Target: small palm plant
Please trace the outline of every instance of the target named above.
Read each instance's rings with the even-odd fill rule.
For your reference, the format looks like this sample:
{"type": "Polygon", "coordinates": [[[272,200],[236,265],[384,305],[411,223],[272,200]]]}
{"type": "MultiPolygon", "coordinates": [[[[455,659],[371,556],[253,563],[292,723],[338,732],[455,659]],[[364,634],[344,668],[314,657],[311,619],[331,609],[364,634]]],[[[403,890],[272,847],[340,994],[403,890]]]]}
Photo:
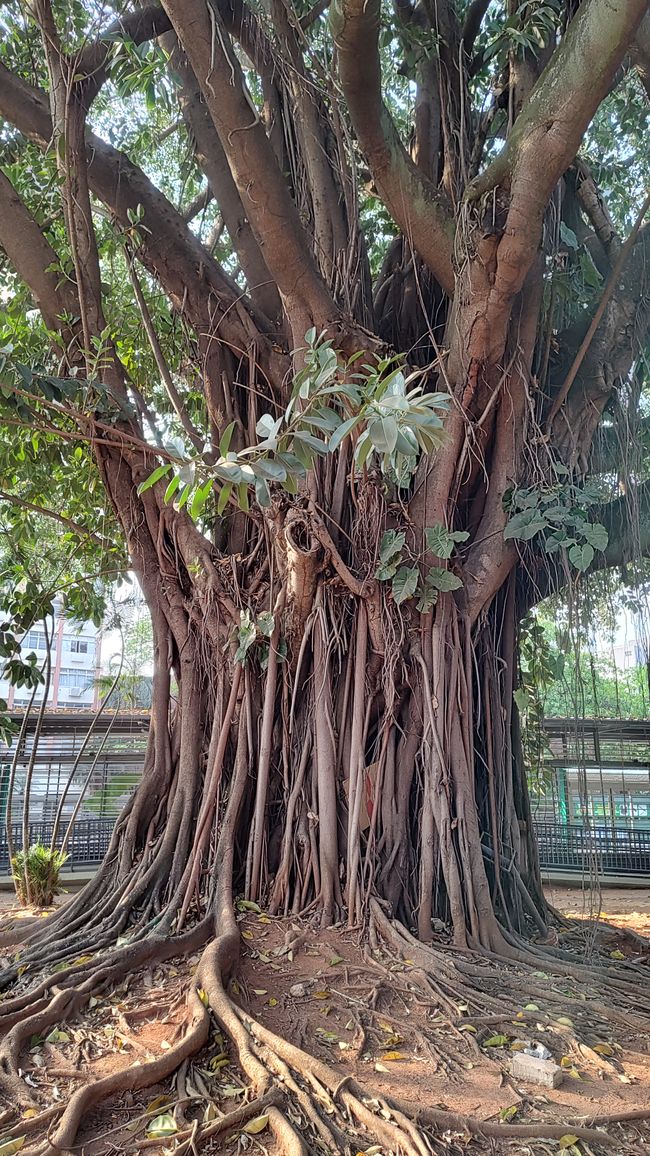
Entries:
{"type": "Polygon", "coordinates": [[[38,842],[27,849],[16,852],[11,861],[14,882],[19,901],[26,906],[47,907],[52,905],[54,897],[60,890],[60,873],[68,858],[67,854],[38,842]]]}

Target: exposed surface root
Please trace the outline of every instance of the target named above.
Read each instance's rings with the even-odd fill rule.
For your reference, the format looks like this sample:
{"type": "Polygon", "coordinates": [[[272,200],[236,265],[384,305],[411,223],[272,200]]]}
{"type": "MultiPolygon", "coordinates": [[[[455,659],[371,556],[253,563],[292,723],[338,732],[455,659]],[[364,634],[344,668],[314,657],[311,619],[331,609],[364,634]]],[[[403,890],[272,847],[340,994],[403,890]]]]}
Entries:
{"type": "MultiPolygon", "coordinates": [[[[650,1111],[628,1097],[621,1110],[602,1112],[573,1098],[573,1108],[544,1105],[512,1085],[517,1119],[479,1118],[467,1096],[468,1069],[478,1068],[496,1081],[506,1053],[486,1047],[485,1041],[496,1029],[509,1038],[530,1033],[581,1066],[584,1080],[594,1073],[615,1083],[623,1071],[616,1050],[609,1057],[593,1051],[596,1026],[613,1022],[626,1030],[626,1053],[645,1058],[644,1028],[650,1009],[640,989],[636,1023],[625,971],[585,967],[583,982],[554,975],[555,957],[539,948],[540,969],[465,953],[440,945],[424,945],[374,907],[374,937],[394,949],[371,954],[348,942],[334,955],[335,933],[325,933],[246,913],[243,942],[228,892],[218,899],[211,937],[191,974],[182,957],[198,949],[210,930],[206,922],[179,937],[145,938],[75,962],[5,1001],[0,1026],[6,1031],[0,1048],[0,1090],[15,1112],[3,1128],[5,1138],[25,1137],[24,1151],[32,1156],[56,1156],[82,1145],[91,1153],[107,1154],[106,1142],[126,1152],[172,1147],[182,1153],[197,1151],[211,1140],[243,1131],[253,1120],[273,1142],[273,1152],[301,1156],[311,1152],[354,1153],[377,1144],[383,1152],[414,1156],[467,1151],[468,1136],[474,1151],[506,1151],[509,1144],[560,1140],[570,1132],[594,1151],[635,1152],[632,1126],[650,1118],[650,1111]],[[175,1092],[167,1098],[176,1123],[173,1139],[148,1135],[151,1116],[137,1094],[148,1087],[164,1088],[175,1072],[175,1092]],[[92,1052],[92,1036],[74,1026],[88,1024],[88,1002],[105,991],[103,1022],[120,1034],[122,1057],[92,1052]],[[66,1050],[39,1069],[25,1062],[31,1041],[65,1025],[66,1050]],[[243,1072],[244,1082],[225,1084],[244,1101],[235,1107],[219,1100],[220,1084],[210,1072],[216,1047],[217,1063],[243,1072]],[[134,970],[143,978],[157,970],[159,987],[126,1001],[110,993],[134,970]],[[406,1067],[395,1066],[386,1078],[393,1054],[408,1062],[418,1056],[436,1079],[423,1082],[416,1102],[406,1067]],[[277,976],[274,990],[298,991],[293,1000],[281,997],[287,1013],[266,1024],[269,989],[255,986],[277,976]],[[291,980],[304,974],[317,936],[326,936],[316,978],[292,985],[291,980]],[[132,1103],[136,1120],[122,1113],[108,1130],[100,1124],[102,1105],[132,1103]],[[242,949],[270,978],[245,974],[233,985],[232,972],[242,949]],[[58,1074],[69,1086],[60,1103],[45,1107],[44,1097],[58,1074]],[[613,1007],[594,1010],[591,996],[604,998],[610,978],[613,1007]],[[453,1090],[451,1105],[437,1104],[435,1088],[453,1090]],[[313,1025],[290,1013],[302,1003],[313,1025]],[[540,1006],[524,1006],[537,990],[540,1006]]],[[[504,1090],[499,1103],[508,1104],[508,1075],[501,1069],[504,1090]]]]}

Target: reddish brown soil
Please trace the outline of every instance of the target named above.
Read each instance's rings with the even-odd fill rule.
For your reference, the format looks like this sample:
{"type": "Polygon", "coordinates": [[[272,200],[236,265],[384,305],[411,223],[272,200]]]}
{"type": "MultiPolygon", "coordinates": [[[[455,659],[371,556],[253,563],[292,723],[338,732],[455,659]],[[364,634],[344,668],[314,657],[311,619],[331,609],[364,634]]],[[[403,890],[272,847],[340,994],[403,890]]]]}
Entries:
{"type": "MultiPolygon", "coordinates": [[[[357,934],[340,927],[326,931],[248,911],[241,914],[242,964],[230,990],[234,999],[268,1028],[340,1069],[341,1079],[351,1073],[370,1094],[389,1094],[417,1104],[435,1105],[490,1121],[516,1107],[515,1122],[553,1122],[644,1107],[650,1099],[650,1061],[646,1041],[621,1028],[599,1041],[591,1028],[597,1010],[585,999],[585,1013],[573,1012],[576,1036],[593,1047],[598,1041],[610,1046],[614,1054],[607,1058],[570,1051],[577,1078],[568,1078],[555,1091],[514,1084],[508,1072],[514,1038],[542,1041],[558,1062],[567,1051],[566,1031],[539,1024],[523,1026],[516,1016],[529,999],[513,992],[511,1026],[459,1032],[423,997],[412,979],[413,965],[384,955],[373,957],[357,934]],[[497,1030],[508,1034],[508,1046],[485,1046],[497,1030]]],[[[98,999],[80,1021],[60,1026],[68,1038],[52,1043],[37,1043],[24,1061],[24,1070],[40,1108],[67,1099],[80,1080],[94,1080],[135,1062],[145,1062],[173,1044],[185,1028],[185,996],[198,956],[130,976],[120,989],[98,999]]],[[[117,1151],[133,1152],[145,1136],[147,1106],[160,1113],[161,1099],[200,1098],[213,1104],[212,1113],[228,1112],[246,1097],[245,1086],[229,1046],[215,1026],[209,1046],[172,1084],[101,1105],[87,1120],[78,1140],[87,1156],[106,1156],[117,1151]]],[[[440,1138],[450,1156],[466,1152],[534,1156],[559,1152],[558,1143],[478,1141],[461,1133],[440,1138]]],[[[267,1133],[209,1140],[200,1147],[201,1155],[242,1150],[276,1153],[267,1133]]],[[[650,893],[628,892],[607,896],[602,908],[624,921],[633,916],[612,909],[629,897],[639,909],[633,917],[650,919],[650,893]]],[[[615,1152],[632,1153],[634,1145],[650,1143],[650,1125],[614,1127],[615,1152]]],[[[582,894],[555,890],[548,897],[561,910],[582,915],[582,894]]],[[[543,1002],[537,994],[534,1001],[542,1014],[543,1002]]],[[[167,1152],[173,1152],[173,1140],[166,1141],[167,1152]]]]}

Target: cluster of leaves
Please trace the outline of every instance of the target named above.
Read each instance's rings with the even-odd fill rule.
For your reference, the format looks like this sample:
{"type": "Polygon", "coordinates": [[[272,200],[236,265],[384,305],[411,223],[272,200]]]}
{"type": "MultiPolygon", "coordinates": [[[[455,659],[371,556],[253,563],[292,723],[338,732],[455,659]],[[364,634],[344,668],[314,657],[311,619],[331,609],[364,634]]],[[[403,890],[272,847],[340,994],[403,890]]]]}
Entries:
{"type": "Polygon", "coordinates": [[[608,543],[608,531],[602,523],[590,520],[588,510],[602,501],[600,489],[596,483],[588,481],[578,486],[571,480],[569,470],[559,462],[553,467],[558,478],[557,482],[548,486],[511,489],[505,496],[504,505],[510,515],[504,531],[504,540],[530,541],[539,535],[545,552],[550,555],[565,549],[568,553],[568,560],[581,572],[586,571],[592,563],[596,550],[604,551],[608,543]]]}
{"type": "MultiPolygon", "coordinates": [[[[423,576],[419,565],[404,565],[406,532],[390,530],[383,534],[379,552],[379,564],[374,576],[381,581],[390,581],[393,600],[397,606],[413,597],[417,597],[417,610],[422,613],[429,612],[435,605],[440,593],[459,589],[463,584],[461,578],[450,569],[440,566],[429,566],[423,576]]],[[[425,530],[427,551],[442,560],[450,559],[456,546],[467,540],[470,535],[465,531],[450,531],[440,523],[425,530]]]]}
{"type": "Polygon", "coordinates": [[[492,61],[504,64],[510,52],[522,56],[526,53],[538,54],[555,35],[560,20],[562,4],[558,0],[532,5],[525,0],[513,10],[509,8],[509,14],[505,20],[502,13],[497,6],[491,7],[484,22],[479,44],[483,66],[492,61]]]}
{"type": "MultiPolygon", "coordinates": [[[[271,612],[261,612],[255,619],[248,609],[240,612],[240,625],[237,632],[238,644],[234,660],[242,664],[246,664],[250,649],[257,642],[262,642],[261,667],[265,668],[268,662],[270,640],[275,628],[275,618],[271,612]]],[[[282,662],[286,656],[286,644],[284,639],[280,639],[278,647],[278,656],[282,662]]]]}
{"type": "Polygon", "coordinates": [[[277,417],[265,412],[258,420],[256,430],[261,439],[256,445],[235,451],[231,449],[237,423],[230,423],[220,441],[218,460],[207,471],[204,459],[185,459],[177,465],[170,461],[159,466],[140,486],[141,492],[164,478],[170,477],[165,494],[165,502],[175,501],[179,509],[186,505],[192,518],[199,519],[214,489],[218,487],[217,516],[222,515],[232,498],[242,510],[249,510],[249,493],[253,487],[258,506],[267,507],[271,504],[271,484],[276,483],[289,494],[297,494],[300,482],[314,466],[315,459],[333,454],[349,436],[355,438],[354,463],[360,471],[375,458],[386,478],[399,486],[408,486],[415,471],[420,453],[433,451],[443,438],[442,414],[449,403],[447,393],[426,393],[419,372],[406,378],[395,357],[360,364],[363,354],[357,354],[343,367],[330,339],[326,340],[313,329],[307,333],[304,366],[295,376],[291,398],[284,413],[277,417]]]}
{"type": "Polygon", "coordinates": [[[119,97],[123,100],[136,93],[143,93],[147,111],[155,111],[160,100],[166,100],[168,109],[171,109],[171,93],[166,80],[169,56],[160,45],[147,42],[138,45],[124,36],[120,29],[115,35],[115,42],[111,53],[110,76],[119,97]]]}
{"type": "Polygon", "coordinates": [[[27,849],[17,852],[12,861],[12,871],[18,897],[21,903],[26,904],[30,902],[39,908],[51,906],[55,895],[60,891],[60,873],[69,856],[40,843],[36,843],[27,849]]]}

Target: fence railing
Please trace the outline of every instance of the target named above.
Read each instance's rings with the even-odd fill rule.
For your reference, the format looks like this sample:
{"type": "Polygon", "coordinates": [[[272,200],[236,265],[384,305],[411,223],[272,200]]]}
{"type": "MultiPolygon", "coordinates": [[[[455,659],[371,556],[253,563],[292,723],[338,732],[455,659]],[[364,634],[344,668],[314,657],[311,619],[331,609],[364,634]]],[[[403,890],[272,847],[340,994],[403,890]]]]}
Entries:
{"type": "MultiPolygon", "coordinates": [[[[606,827],[586,827],[576,824],[565,825],[547,821],[538,821],[535,826],[542,869],[582,872],[595,868],[599,873],[633,876],[650,875],[650,830],[635,830],[606,827]]],[[[65,869],[72,871],[99,864],[107,851],[114,825],[113,819],[77,820],[67,849],[69,856],[65,869]]],[[[39,841],[49,847],[54,824],[50,821],[30,822],[29,833],[30,846],[39,841]]],[[[0,874],[9,874],[9,861],[5,825],[0,824],[0,874]]],[[[13,826],[14,846],[22,846],[22,825],[16,822],[13,826]]],[[[63,835],[61,831],[57,840],[59,847],[63,835]]]]}
{"type": "Polygon", "coordinates": [[[535,825],[541,868],[571,871],[589,871],[592,867],[600,873],[630,876],[641,875],[650,875],[650,830],[617,828],[598,826],[587,827],[576,824],[564,824],[539,820],[535,825]]]}
{"type": "MultiPolygon", "coordinates": [[[[73,871],[82,867],[99,864],[107,851],[114,825],[114,819],[78,820],[74,826],[67,850],[69,857],[64,869],[73,871]]],[[[29,824],[29,842],[31,846],[38,842],[50,846],[54,825],[52,821],[38,821],[29,824]]],[[[6,829],[3,823],[0,827],[0,874],[9,874],[9,859],[6,829]]],[[[22,824],[12,824],[14,847],[22,847],[22,824]]],[[[65,829],[65,822],[57,837],[57,846],[60,847],[65,829]]]]}

